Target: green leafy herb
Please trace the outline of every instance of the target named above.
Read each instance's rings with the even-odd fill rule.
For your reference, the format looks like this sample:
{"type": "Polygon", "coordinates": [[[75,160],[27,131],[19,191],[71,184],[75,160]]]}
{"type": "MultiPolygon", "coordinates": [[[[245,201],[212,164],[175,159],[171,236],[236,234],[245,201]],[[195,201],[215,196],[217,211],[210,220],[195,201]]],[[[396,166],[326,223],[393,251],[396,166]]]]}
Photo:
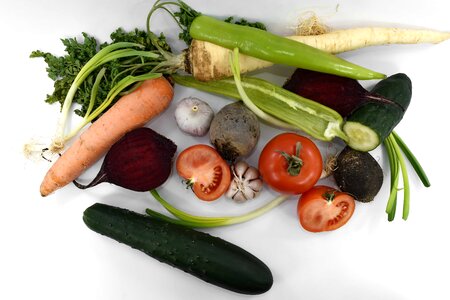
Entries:
{"type": "MultiPolygon", "coordinates": [[[[161,0],[155,1],[155,3],[147,18],[147,30],[150,31],[150,19],[153,13],[158,9],[162,9],[168,12],[174,19],[177,23],[181,30],[179,34],[179,39],[184,41],[188,45],[190,45],[192,38],[189,33],[190,27],[194,19],[202,14],[202,13],[195,10],[184,2],[180,0],[176,1],[169,1],[161,2],[161,0]],[[173,5],[178,7],[178,11],[173,12],[166,7],[169,5],[173,5]]],[[[239,25],[252,27],[264,30],[267,30],[265,25],[260,22],[250,22],[247,20],[242,18],[234,22],[234,17],[230,16],[223,21],[230,23],[233,23],[239,25]]]]}
{"type": "MultiPolygon", "coordinates": [[[[62,56],[57,56],[50,53],[39,50],[33,51],[30,56],[31,58],[42,57],[47,64],[46,69],[49,77],[54,81],[54,90],[52,94],[47,95],[45,101],[50,104],[59,102],[62,107],[69,90],[77,75],[85,64],[100,50],[112,44],[123,42],[129,42],[138,44],[143,47],[139,50],[148,51],[157,51],[146,31],[136,29],[133,31],[127,32],[120,28],[110,34],[111,42],[106,42],[100,45],[94,37],[86,33],[82,33],[83,39],[71,38],[67,38],[61,40],[65,48],[66,55],[62,56]]],[[[94,110],[106,99],[109,92],[114,85],[128,75],[141,75],[150,72],[161,59],[137,56],[135,57],[126,57],[111,61],[104,65],[105,69],[105,73],[98,87],[98,90],[93,109],[94,110]]],[[[78,89],[74,96],[73,101],[81,106],[75,110],[76,114],[83,117],[85,115],[90,103],[91,93],[97,74],[93,71],[85,80],[78,89]]],[[[166,42],[164,35],[161,35],[158,39],[158,45],[166,51],[170,51],[170,47],[166,42]]]]}
{"type": "Polygon", "coordinates": [[[239,25],[251,27],[260,29],[266,31],[267,29],[265,25],[263,23],[259,22],[250,22],[245,19],[241,18],[241,19],[237,21],[233,21],[234,19],[234,17],[229,17],[223,21],[226,21],[224,22],[233,23],[239,25]]]}

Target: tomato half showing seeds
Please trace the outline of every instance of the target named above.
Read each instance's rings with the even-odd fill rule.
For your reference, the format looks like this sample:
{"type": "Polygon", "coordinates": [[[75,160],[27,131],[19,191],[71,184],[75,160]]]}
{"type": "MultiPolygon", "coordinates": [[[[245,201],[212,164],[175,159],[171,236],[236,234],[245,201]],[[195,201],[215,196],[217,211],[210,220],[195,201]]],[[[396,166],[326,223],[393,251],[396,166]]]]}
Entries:
{"type": "Polygon", "coordinates": [[[355,201],[353,197],[346,193],[338,191],[332,187],[322,186],[317,186],[301,195],[298,203],[297,210],[300,223],[305,230],[313,232],[329,231],[334,230],[346,224],[353,214],[355,207],[355,201]]]}
{"type": "Polygon", "coordinates": [[[179,175],[188,181],[186,182],[192,186],[192,190],[199,199],[207,201],[216,200],[227,191],[231,181],[231,175],[230,168],[226,162],[213,147],[201,144],[188,147],[179,154],[176,163],[176,168],[179,175]]]}
{"type": "Polygon", "coordinates": [[[293,133],[283,133],[276,136],[266,144],[261,153],[259,159],[259,169],[263,179],[270,187],[279,192],[290,194],[300,194],[308,190],[314,186],[320,178],[322,171],[322,159],[320,151],[316,145],[309,138],[293,133]]]}

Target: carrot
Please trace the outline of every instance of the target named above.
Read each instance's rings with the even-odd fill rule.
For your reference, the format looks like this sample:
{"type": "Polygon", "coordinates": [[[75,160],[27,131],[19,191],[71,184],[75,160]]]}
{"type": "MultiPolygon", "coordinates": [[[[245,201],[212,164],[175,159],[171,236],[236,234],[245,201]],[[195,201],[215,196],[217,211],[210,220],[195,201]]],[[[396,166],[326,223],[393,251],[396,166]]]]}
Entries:
{"type": "MultiPolygon", "coordinates": [[[[335,54],[370,46],[393,44],[439,43],[450,38],[450,33],[430,30],[409,29],[395,28],[370,27],[366,28],[355,28],[328,32],[323,34],[303,36],[296,35],[287,37],[289,38],[327,52],[335,54]]],[[[190,47],[185,53],[185,57],[188,62],[186,65],[186,71],[190,73],[198,80],[207,81],[232,76],[231,68],[229,62],[231,50],[222,47],[205,41],[193,40],[190,47]]],[[[242,54],[240,54],[239,58],[241,65],[241,74],[271,66],[273,63],[242,54]]]]}
{"type": "Polygon", "coordinates": [[[47,173],[40,187],[40,192],[42,196],[46,196],[58,189],[66,185],[75,179],[86,169],[95,163],[101,156],[105,154],[112,145],[128,132],[139,127],[143,126],[151,119],[164,111],[169,105],[173,97],[173,86],[163,77],[144,81],[138,88],[131,93],[124,96],[96,121],[60,156],[47,173]]]}

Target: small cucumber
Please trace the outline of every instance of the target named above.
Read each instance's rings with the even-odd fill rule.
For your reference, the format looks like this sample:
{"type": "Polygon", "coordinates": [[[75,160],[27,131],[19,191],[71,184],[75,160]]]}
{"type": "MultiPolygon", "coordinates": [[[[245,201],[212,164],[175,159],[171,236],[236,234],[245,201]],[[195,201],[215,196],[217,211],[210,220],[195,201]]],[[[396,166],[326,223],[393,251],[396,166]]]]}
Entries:
{"type": "Polygon", "coordinates": [[[165,222],[154,218],[117,207],[96,203],[85,210],[83,218],[86,225],[94,231],[139,250],[160,261],[182,270],[210,283],[235,292],[246,294],[260,294],[269,290],[274,282],[270,269],[258,258],[241,248],[220,238],[182,226],[165,222]]]}
{"type": "Polygon", "coordinates": [[[380,81],[372,90],[371,93],[374,97],[379,96],[392,101],[394,103],[367,102],[351,113],[343,127],[343,130],[348,137],[347,144],[353,149],[366,152],[374,149],[383,142],[401,120],[410,102],[412,94],[412,86],[411,81],[408,76],[402,73],[398,73],[380,81]]]}

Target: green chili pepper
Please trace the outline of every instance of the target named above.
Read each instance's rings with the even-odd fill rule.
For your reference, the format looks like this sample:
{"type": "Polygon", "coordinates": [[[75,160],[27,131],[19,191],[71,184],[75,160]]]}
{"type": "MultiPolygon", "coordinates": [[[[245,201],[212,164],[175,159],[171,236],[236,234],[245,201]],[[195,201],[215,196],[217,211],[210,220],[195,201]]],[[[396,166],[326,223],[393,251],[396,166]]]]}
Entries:
{"type": "MultiPolygon", "coordinates": [[[[272,116],[299,129],[315,138],[320,140],[329,141],[338,136],[347,141],[347,137],[342,130],[343,120],[339,113],[317,102],[304,98],[262,79],[251,77],[241,77],[241,83],[246,93],[251,100],[259,109],[272,116]]],[[[172,77],[176,83],[186,86],[236,99],[240,99],[240,95],[233,79],[229,78],[225,79],[205,82],[196,80],[191,76],[184,76],[173,74],[172,77]]]]}
{"type": "Polygon", "coordinates": [[[238,48],[241,53],[274,63],[287,65],[291,66],[360,80],[367,79],[382,79],[386,77],[385,75],[365,68],[349,62],[331,54],[302,43],[295,41],[255,28],[227,23],[207,16],[202,15],[195,18],[190,27],[190,35],[195,39],[209,42],[230,49],[238,48]]]}

